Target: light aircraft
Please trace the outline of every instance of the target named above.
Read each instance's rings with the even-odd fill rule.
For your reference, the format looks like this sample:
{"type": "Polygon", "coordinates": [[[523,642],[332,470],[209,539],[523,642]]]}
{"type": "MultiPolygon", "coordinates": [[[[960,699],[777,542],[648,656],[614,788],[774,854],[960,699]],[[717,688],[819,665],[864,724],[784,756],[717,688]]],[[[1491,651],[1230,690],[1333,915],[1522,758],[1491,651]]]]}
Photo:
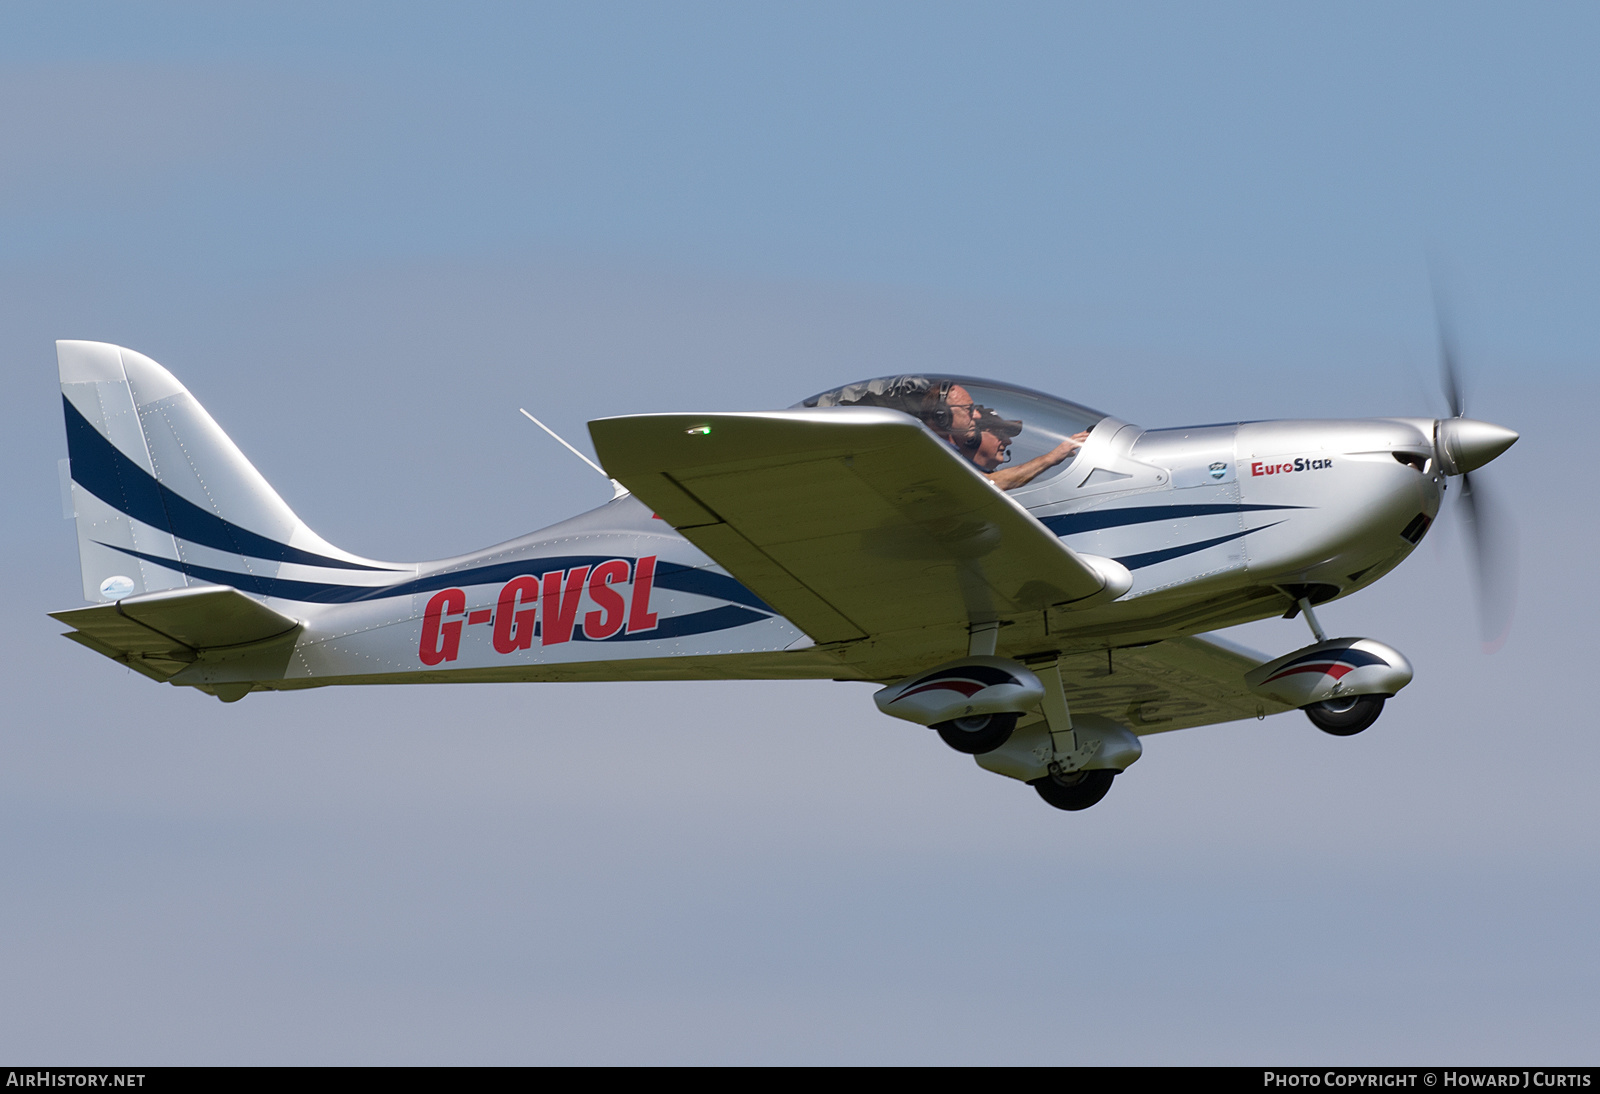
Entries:
{"type": "Polygon", "coordinates": [[[93,605],[53,613],[74,640],[155,680],[196,688],[229,703],[254,692],[352,684],[811,678],[877,682],[880,711],[926,727],[987,770],[1031,784],[1048,804],[1067,811],[1091,807],[1141,754],[1141,736],[1301,708],[1319,729],[1342,736],[1363,731],[1413,675],[1405,656],[1374,638],[1327,638],[1313,607],[1370,585],[1411,554],[1437,516],[1449,475],[1467,477],[1518,439],[1512,430],[1463,417],[1452,366],[1446,371],[1453,417],[1270,421],[1149,429],[1022,387],[956,376],[908,375],[847,384],[781,411],[640,414],[589,422],[591,439],[616,496],[600,508],[494,547],[429,563],[380,562],[338,549],[305,526],[175,376],[142,354],[101,342],[57,342],[84,597],[93,605]],[[1219,628],[1284,614],[1305,616],[1315,641],[1270,660],[1207,634],[1219,628]]]}

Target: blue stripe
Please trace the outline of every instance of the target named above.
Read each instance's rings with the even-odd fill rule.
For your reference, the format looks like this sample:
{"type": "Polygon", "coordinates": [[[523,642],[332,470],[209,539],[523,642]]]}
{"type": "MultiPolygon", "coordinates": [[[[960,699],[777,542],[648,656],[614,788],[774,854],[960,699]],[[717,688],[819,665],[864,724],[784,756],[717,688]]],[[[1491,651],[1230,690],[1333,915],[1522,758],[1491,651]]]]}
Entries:
{"type": "MultiPolygon", "coordinates": [[[[519,576],[597,565],[618,556],[610,555],[546,557],[436,573],[395,584],[379,586],[351,586],[277,578],[231,571],[153,555],[110,544],[101,545],[205,581],[228,585],[263,596],[309,603],[350,603],[432,592],[447,588],[502,583],[519,576]]],[[[772,612],[770,608],[732,578],[672,563],[658,564],[655,586],[730,601],[772,612]]]]}
{"type": "Polygon", "coordinates": [[[581,627],[574,628],[573,641],[601,641],[605,642],[642,641],[683,637],[723,630],[765,620],[772,617],[740,606],[726,605],[721,607],[662,619],[654,630],[634,633],[620,633],[606,640],[591,640],[583,636],[581,627]]]}
{"type": "Polygon", "coordinates": [[[1388,667],[1390,663],[1378,656],[1358,649],[1346,647],[1323,650],[1303,655],[1279,666],[1278,672],[1300,664],[1320,662],[1336,662],[1358,667],[1376,664],[1388,667]]]}
{"type": "MultiPolygon", "coordinates": [[[[101,545],[131,556],[208,582],[235,587],[242,591],[262,596],[311,603],[345,603],[400,595],[399,586],[393,585],[371,587],[336,585],[269,577],[214,568],[182,560],[171,559],[97,541],[101,545]]],[[[451,582],[447,581],[438,588],[450,587],[451,582]]]]}
{"type": "MultiPolygon", "coordinates": [[[[196,506],[151,476],[112,444],[63,396],[71,466],[74,481],[118,511],[190,542],[226,552],[273,561],[392,573],[393,568],[367,566],[303,551],[252,532],[196,506]]],[[[272,595],[315,602],[346,602],[427,591],[458,585],[490,583],[523,574],[596,563],[615,556],[586,556],[575,559],[544,559],[465,570],[377,590],[364,586],[334,586],[321,583],[286,581],[194,566],[152,556],[137,556],[212,581],[272,595]],[[266,586],[294,589],[293,593],[266,592],[266,586]]],[[[771,608],[734,578],[689,566],[664,561],[658,567],[654,583],[660,587],[721,599],[771,613],[771,608]]]]}
{"type": "Polygon", "coordinates": [[[655,586],[729,601],[762,611],[775,614],[775,610],[734,578],[702,569],[669,562],[659,562],[656,572],[655,586]]]}
{"type": "Polygon", "coordinates": [[[1159,506],[1141,506],[1100,510],[1082,513],[1061,514],[1039,518],[1043,524],[1059,537],[1073,534],[1136,524],[1193,517],[1275,510],[1306,508],[1302,506],[1273,505],[1233,504],[1190,504],[1159,506]]]}
{"type": "Polygon", "coordinates": [[[63,395],[70,464],[73,481],[123,514],[188,541],[222,551],[260,559],[353,570],[392,572],[392,568],[363,565],[302,550],[247,530],[192,503],[157,480],[115,446],[63,395]]]}
{"type": "Polygon", "coordinates": [[[991,666],[979,665],[965,665],[933,672],[915,681],[906,687],[912,687],[939,680],[968,678],[983,683],[986,687],[1009,683],[1015,684],[1019,682],[1013,674],[991,666]]]}
{"type": "MultiPolygon", "coordinates": [[[[477,585],[530,573],[530,563],[512,563],[435,575],[398,585],[372,588],[327,585],[232,573],[177,560],[171,560],[105,544],[132,556],[209,581],[229,585],[265,596],[315,603],[344,603],[385,598],[465,585],[461,578],[473,575],[482,579],[469,582],[477,585]]],[[[683,637],[738,627],[770,618],[767,614],[734,605],[724,605],[717,608],[665,618],[651,631],[616,635],[605,642],[642,641],[683,637]]],[[[615,556],[573,556],[535,560],[548,571],[606,561],[615,556]]],[[[574,641],[593,641],[582,636],[582,628],[575,628],[574,641]]]]}
{"type": "Polygon", "coordinates": [[[1238,532],[1211,539],[1172,548],[1118,557],[1114,559],[1131,571],[1197,552],[1244,536],[1253,532],[1276,526],[1270,523],[1261,528],[1238,532]]]}

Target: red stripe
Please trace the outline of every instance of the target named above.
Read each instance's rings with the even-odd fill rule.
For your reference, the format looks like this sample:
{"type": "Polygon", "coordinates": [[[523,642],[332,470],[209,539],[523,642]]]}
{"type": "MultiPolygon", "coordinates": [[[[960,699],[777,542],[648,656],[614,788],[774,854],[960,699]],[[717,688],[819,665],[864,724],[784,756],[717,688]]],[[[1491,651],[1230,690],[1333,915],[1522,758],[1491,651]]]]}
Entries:
{"type": "Polygon", "coordinates": [[[973,683],[969,681],[940,681],[921,686],[906,692],[893,701],[897,702],[913,695],[929,691],[948,690],[955,691],[966,697],[970,697],[978,691],[983,690],[984,685],[973,683]]]}
{"type": "Polygon", "coordinates": [[[1337,680],[1354,669],[1351,666],[1336,662],[1326,663],[1298,666],[1281,671],[1263,682],[1271,682],[1284,677],[1301,673],[1314,672],[1323,673],[1332,677],[1337,680]]]}

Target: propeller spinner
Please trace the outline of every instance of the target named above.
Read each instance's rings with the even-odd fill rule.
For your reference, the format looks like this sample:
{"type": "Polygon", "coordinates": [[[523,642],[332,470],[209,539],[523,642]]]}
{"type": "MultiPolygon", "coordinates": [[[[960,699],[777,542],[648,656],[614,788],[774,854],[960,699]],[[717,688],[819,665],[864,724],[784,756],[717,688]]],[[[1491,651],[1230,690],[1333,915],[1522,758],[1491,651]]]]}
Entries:
{"type": "Polygon", "coordinates": [[[1516,541],[1513,527],[1502,508],[1484,491],[1482,482],[1470,474],[1495,459],[1517,441],[1519,434],[1505,427],[1465,417],[1465,399],[1451,334],[1436,294],[1436,310],[1439,332],[1442,387],[1452,416],[1435,422],[1435,454],[1439,467],[1448,475],[1461,477],[1461,502],[1458,508],[1476,584],[1481,634],[1486,652],[1498,650],[1509,633],[1515,598],[1516,541]]]}

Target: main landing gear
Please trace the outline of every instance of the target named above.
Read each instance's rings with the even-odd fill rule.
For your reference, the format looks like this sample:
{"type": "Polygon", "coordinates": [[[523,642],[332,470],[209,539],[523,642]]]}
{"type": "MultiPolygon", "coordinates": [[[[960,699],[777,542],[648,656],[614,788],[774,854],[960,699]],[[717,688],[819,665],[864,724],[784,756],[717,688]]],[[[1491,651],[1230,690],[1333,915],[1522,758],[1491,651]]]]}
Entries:
{"type": "Polygon", "coordinates": [[[1033,786],[1049,806],[1068,811],[1083,810],[1101,801],[1117,775],[1138,759],[1142,749],[1137,736],[1126,726],[1102,715],[1085,714],[1075,721],[1069,712],[1058,658],[1030,666],[993,654],[998,623],[974,627],[968,656],[938,665],[881,688],[873,699],[883,713],[932,728],[951,749],[974,758],[980,767],[1033,786]]]}
{"type": "Polygon", "coordinates": [[[1337,736],[1353,736],[1370,727],[1377,719],[1383,710],[1385,697],[1381,695],[1358,695],[1325,700],[1302,708],[1312,723],[1326,733],[1337,736]]]}
{"type": "Polygon", "coordinates": [[[998,749],[1009,740],[1019,718],[1018,713],[998,713],[968,716],[934,724],[931,728],[935,729],[943,741],[956,751],[970,755],[982,755],[998,749]]]}

